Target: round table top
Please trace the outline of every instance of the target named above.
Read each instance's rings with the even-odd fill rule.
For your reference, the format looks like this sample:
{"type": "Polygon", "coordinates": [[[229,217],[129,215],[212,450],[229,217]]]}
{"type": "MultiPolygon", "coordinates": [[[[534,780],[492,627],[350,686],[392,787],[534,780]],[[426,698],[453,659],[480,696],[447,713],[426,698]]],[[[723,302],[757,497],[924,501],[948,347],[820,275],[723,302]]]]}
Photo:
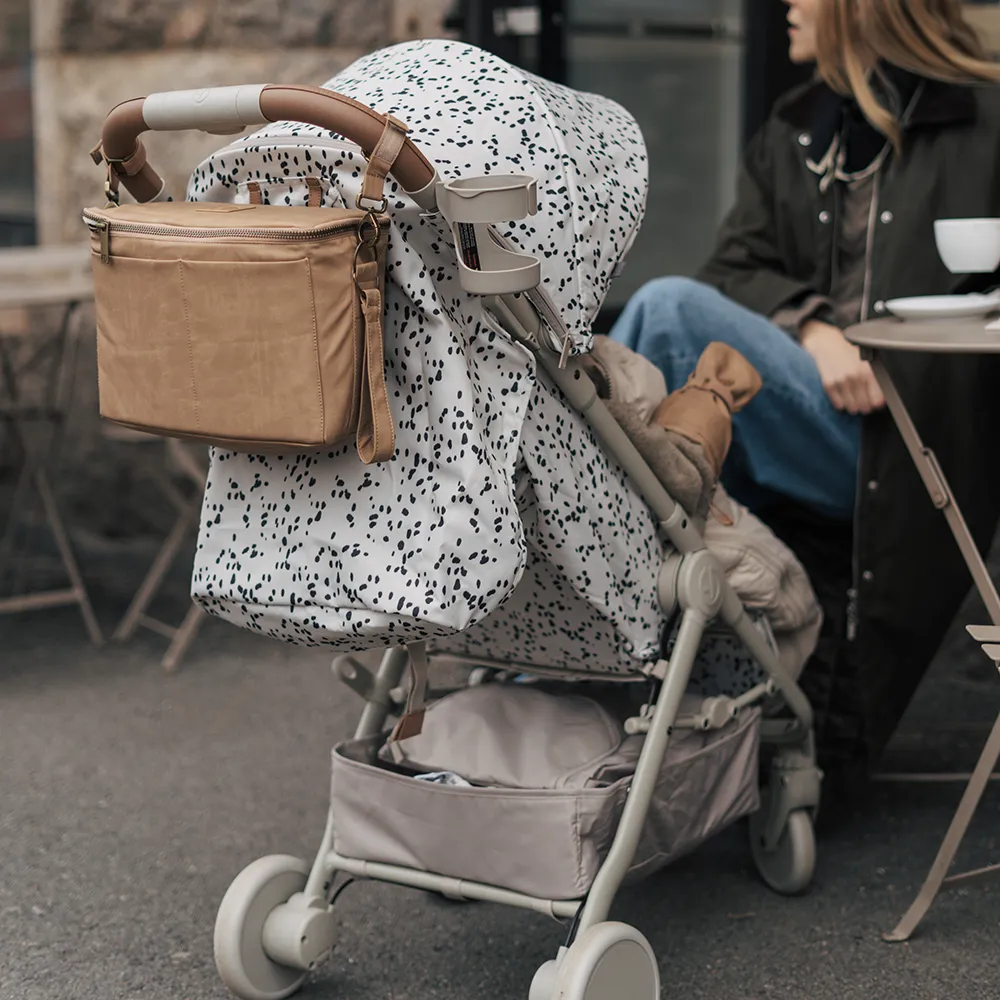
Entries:
{"type": "Polygon", "coordinates": [[[0,310],[52,305],[66,305],[91,301],[94,296],[92,278],[72,276],[68,278],[60,277],[45,281],[27,281],[17,285],[8,285],[0,280],[0,310]]]}
{"type": "Polygon", "coordinates": [[[0,249],[0,310],[88,301],[93,298],[93,280],[91,270],[91,250],[88,244],[75,244],[66,246],[52,246],[0,249]]]}
{"type": "Polygon", "coordinates": [[[966,319],[926,320],[918,321],[883,318],[859,324],[844,331],[846,339],[858,346],[877,349],[932,353],[959,353],[1000,354],[1000,328],[987,331],[986,326],[996,321],[996,316],[966,319]]]}

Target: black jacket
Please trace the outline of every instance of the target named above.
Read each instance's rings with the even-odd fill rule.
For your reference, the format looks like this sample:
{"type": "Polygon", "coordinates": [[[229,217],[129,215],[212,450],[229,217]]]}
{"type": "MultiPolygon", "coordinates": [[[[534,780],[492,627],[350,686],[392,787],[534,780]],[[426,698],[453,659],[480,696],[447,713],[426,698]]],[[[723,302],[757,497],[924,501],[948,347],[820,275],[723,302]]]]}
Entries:
{"type": "MultiPolygon", "coordinates": [[[[883,411],[864,419],[853,557],[853,603],[849,630],[856,667],[855,686],[869,755],[880,753],[899,720],[969,588],[971,580],[943,516],[932,505],[889,414],[883,411]]],[[[971,88],[926,81],[904,131],[902,156],[889,158],[878,180],[870,258],[869,319],[884,312],[884,301],[896,297],[978,290],[997,284],[997,275],[953,276],[939,260],[932,225],[936,218],[1000,217],[1000,88],[989,86],[971,88]]],[[[716,251],[698,276],[738,302],[767,316],[811,292],[829,294],[834,236],[838,226],[838,183],[821,194],[817,175],[806,166],[807,157],[825,152],[813,149],[810,128],[819,103],[830,97],[825,85],[816,80],[785,97],[748,147],[734,208],[723,225],[716,251]]],[[[981,550],[989,548],[1000,513],[1000,463],[995,454],[1000,423],[1000,358],[989,356],[940,356],[891,352],[883,357],[926,445],[934,450],[981,550]]]]}

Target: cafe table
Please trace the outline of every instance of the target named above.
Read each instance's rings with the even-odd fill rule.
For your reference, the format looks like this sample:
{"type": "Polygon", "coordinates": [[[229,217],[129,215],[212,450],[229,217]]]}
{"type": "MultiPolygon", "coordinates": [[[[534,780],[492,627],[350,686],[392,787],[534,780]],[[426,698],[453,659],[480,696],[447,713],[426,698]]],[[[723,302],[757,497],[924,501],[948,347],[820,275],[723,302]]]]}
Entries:
{"type": "Polygon", "coordinates": [[[80,316],[80,307],[93,299],[89,246],[71,245],[65,246],[0,249],[0,417],[12,433],[23,460],[23,469],[14,494],[14,503],[0,548],[0,570],[7,557],[21,507],[28,502],[27,487],[33,486],[41,503],[42,514],[56,546],[69,586],[13,595],[0,599],[0,615],[51,608],[63,605],[77,605],[91,640],[98,645],[103,638],[51,486],[48,465],[50,447],[38,448],[27,430],[28,423],[38,417],[57,425],[65,416],[66,399],[60,399],[58,388],[69,375],[65,370],[72,365],[72,323],[80,316]],[[41,409],[26,406],[21,388],[26,372],[48,362],[54,367],[56,389],[41,409]],[[63,315],[57,331],[35,334],[9,322],[10,318],[36,307],[57,307],[63,315]],[[27,363],[15,364],[10,347],[12,339],[26,336],[35,340],[27,363]]]}
{"type": "MultiPolygon", "coordinates": [[[[1000,641],[1000,597],[933,451],[924,445],[882,359],[886,353],[896,351],[938,354],[1000,354],[1000,329],[987,329],[989,321],[981,316],[963,319],[915,319],[879,318],[845,330],[846,338],[861,349],[862,357],[869,361],[892,416],[934,506],[941,511],[949,525],[993,626],[967,629],[979,642],[1000,641]]],[[[1000,756],[1000,718],[999,714],[920,892],[895,928],[882,936],[890,942],[908,941],[941,890],[966,886],[978,880],[1000,875],[1000,863],[971,871],[949,874],[950,868],[1000,756]]]]}

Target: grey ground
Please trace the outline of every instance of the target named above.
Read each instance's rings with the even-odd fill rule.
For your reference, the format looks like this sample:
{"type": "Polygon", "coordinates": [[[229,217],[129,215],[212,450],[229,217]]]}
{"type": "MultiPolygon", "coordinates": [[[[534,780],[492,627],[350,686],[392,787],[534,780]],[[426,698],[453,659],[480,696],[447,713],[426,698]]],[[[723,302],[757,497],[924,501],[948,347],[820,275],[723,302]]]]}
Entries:
{"type": "MultiPolygon", "coordinates": [[[[288,648],[210,621],[180,674],[166,678],[155,665],[165,641],[146,632],[125,647],[89,648],[75,612],[63,610],[0,620],[0,1000],[110,999],[223,1000],[210,952],[215,907],[241,866],[272,851],[311,857],[323,829],[329,745],[350,731],[359,709],[354,696],[333,684],[326,654],[288,648]]],[[[613,917],[635,924],[648,936],[662,964],[666,996],[700,1000],[767,998],[947,1000],[1000,997],[1000,958],[996,945],[1000,889],[976,888],[942,897],[918,938],[908,945],[885,945],[879,937],[901,914],[918,886],[959,796],[959,786],[880,786],[822,841],[817,883],[809,896],[791,901],[773,896],[755,877],[742,828],[732,829],[671,869],[622,894],[613,917]]],[[[342,937],[332,960],[302,993],[303,1000],[524,1000],[534,969],[556,952],[563,931],[547,918],[486,905],[456,905],[388,886],[354,885],[338,901],[342,937]]],[[[1000,681],[980,650],[956,630],[885,764],[894,770],[971,765],[1000,703],[1000,681]]],[[[82,545],[102,623],[110,630],[150,553],[82,545]]],[[[972,866],[1000,859],[996,842],[1000,795],[989,791],[960,861],[972,866]]],[[[180,618],[185,581],[174,578],[164,613],[180,618]]],[[[970,605],[960,621],[983,621],[983,613],[970,605]]]]}

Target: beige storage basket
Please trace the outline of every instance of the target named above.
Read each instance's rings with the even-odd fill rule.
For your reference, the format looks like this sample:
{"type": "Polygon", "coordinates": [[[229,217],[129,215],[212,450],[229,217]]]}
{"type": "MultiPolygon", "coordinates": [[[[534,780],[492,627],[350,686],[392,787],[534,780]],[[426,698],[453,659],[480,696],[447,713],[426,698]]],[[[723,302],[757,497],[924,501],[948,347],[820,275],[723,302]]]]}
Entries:
{"type": "MultiPolygon", "coordinates": [[[[637,759],[641,737],[630,737],[608,758],[595,764],[594,772],[622,776],[602,787],[549,788],[459,787],[428,783],[391,769],[378,758],[382,736],[339,744],[332,753],[332,802],[336,851],[342,856],[403,866],[491,885],[547,899],[576,899],[586,894],[611,846],[637,759]]],[[[705,732],[679,731],[673,736],[657,783],[644,831],[630,872],[633,877],[644,876],[680,857],[732,822],[758,809],[759,712],[751,709],[723,730],[705,732]]]]}

